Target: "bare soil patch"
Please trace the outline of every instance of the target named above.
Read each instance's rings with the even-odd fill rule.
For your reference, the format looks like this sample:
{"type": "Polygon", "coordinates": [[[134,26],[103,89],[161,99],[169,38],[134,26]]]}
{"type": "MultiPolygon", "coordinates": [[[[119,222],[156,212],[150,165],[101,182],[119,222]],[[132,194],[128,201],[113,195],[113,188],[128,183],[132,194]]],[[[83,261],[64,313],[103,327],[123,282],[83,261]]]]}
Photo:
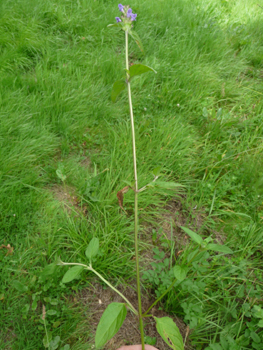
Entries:
{"type": "MultiPolygon", "coordinates": [[[[90,328],[92,335],[91,343],[94,343],[96,329],[100,319],[107,306],[112,302],[123,302],[121,297],[109,288],[105,289],[100,283],[96,283],[91,287],[81,291],[77,298],[79,302],[86,306],[88,306],[90,322],[90,328]]],[[[122,326],[119,331],[106,345],[104,349],[111,350],[115,350],[124,345],[141,344],[140,333],[136,316],[132,312],[128,311],[127,316],[122,326]]],[[[144,318],[145,328],[145,334],[150,337],[156,337],[157,342],[155,346],[160,350],[167,350],[169,348],[159,335],[156,329],[153,317],[144,318]]],[[[187,336],[188,330],[184,322],[179,317],[172,316],[161,310],[160,311],[157,306],[152,309],[153,316],[158,317],[166,317],[164,316],[172,317],[174,321],[177,325],[184,340],[187,336]]],[[[137,308],[137,295],[135,290],[128,286],[120,286],[118,288],[129,300],[137,308]]],[[[154,300],[146,291],[142,293],[142,303],[144,312],[151,305],[154,300]]],[[[189,350],[193,349],[188,342],[187,338],[185,349],[189,350]]]]}
{"type": "Polygon", "coordinates": [[[55,199],[59,201],[64,210],[70,215],[87,215],[87,207],[85,206],[81,206],[81,202],[77,195],[76,195],[74,187],[73,187],[66,185],[65,186],[61,185],[54,185],[51,189],[51,191],[55,199]]]}
{"type": "MultiPolygon", "coordinates": [[[[158,232],[157,239],[154,245],[159,245],[159,240],[163,237],[169,240],[177,242],[176,247],[177,252],[190,242],[190,238],[181,228],[181,226],[186,227],[196,232],[202,228],[204,229],[206,218],[207,220],[207,215],[204,210],[193,207],[190,211],[183,208],[183,204],[184,198],[174,198],[166,205],[157,217],[156,224],[152,225],[145,225],[144,230],[145,233],[148,238],[152,235],[152,231],[154,230],[158,232]]],[[[213,232],[215,243],[224,244],[225,238],[223,231],[219,232],[213,232]]]]}

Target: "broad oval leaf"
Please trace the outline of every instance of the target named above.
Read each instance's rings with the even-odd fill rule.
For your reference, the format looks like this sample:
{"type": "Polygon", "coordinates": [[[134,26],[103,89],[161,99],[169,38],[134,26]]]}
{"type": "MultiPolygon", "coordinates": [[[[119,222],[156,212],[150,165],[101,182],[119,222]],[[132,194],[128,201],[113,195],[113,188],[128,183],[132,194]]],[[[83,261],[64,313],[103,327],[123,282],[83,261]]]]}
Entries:
{"type": "Polygon", "coordinates": [[[125,304],[121,303],[115,303],[115,302],[108,305],[101,318],[97,328],[95,338],[95,342],[96,348],[100,348],[104,346],[108,340],[110,340],[118,331],[122,325],[126,317],[127,313],[126,309],[125,304]]]}
{"type": "Polygon", "coordinates": [[[61,350],[70,350],[70,346],[71,345],[67,344],[62,348],[59,349],[61,350]]]}
{"type": "Polygon", "coordinates": [[[186,277],[187,273],[188,270],[186,266],[181,266],[177,265],[175,266],[174,266],[173,270],[175,278],[179,281],[183,281],[186,277]]]}
{"type": "Polygon", "coordinates": [[[250,334],[251,339],[252,338],[254,342],[259,344],[261,342],[261,338],[256,332],[252,331],[250,334]]]}
{"type": "Polygon", "coordinates": [[[142,53],[144,53],[144,49],[140,38],[138,34],[133,30],[129,30],[128,32],[135,41],[142,53]]]}
{"type": "Polygon", "coordinates": [[[181,229],[183,229],[197,244],[202,245],[203,241],[202,237],[200,235],[185,227],[182,227],[181,225],[181,229]]]}
{"type": "Polygon", "coordinates": [[[130,77],[131,78],[137,75],[139,75],[147,72],[152,71],[156,73],[157,73],[154,69],[148,66],[141,64],[135,64],[131,66],[128,72],[128,73],[130,77]]]}
{"type": "Polygon", "coordinates": [[[57,267],[58,266],[54,263],[50,263],[52,264],[47,265],[43,270],[41,274],[43,276],[48,276],[54,274],[55,271],[57,267]]]}
{"type": "Polygon", "coordinates": [[[97,255],[99,248],[99,239],[95,237],[93,237],[88,246],[85,253],[88,259],[90,259],[90,260],[97,255]]]}
{"type": "Polygon", "coordinates": [[[220,252],[227,254],[233,254],[233,251],[228,247],[223,245],[213,244],[208,244],[206,247],[206,249],[215,251],[220,252]]]}
{"type": "Polygon", "coordinates": [[[21,281],[15,280],[14,279],[13,284],[14,288],[20,292],[24,292],[28,291],[28,287],[20,282],[21,281]]]}
{"type": "Polygon", "coordinates": [[[60,336],[56,336],[55,338],[50,341],[49,345],[49,349],[52,350],[56,350],[58,348],[60,340],[60,336]]]}
{"type": "Polygon", "coordinates": [[[179,330],[177,326],[173,321],[172,319],[168,317],[164,317],[160,318],[154,317],[156,322],[156,327],[158,332],[163,339],[172,349],[177,350],[183,350],[184,348],[182,335],[181,335],[179,330]]]}
{"type": "Polygon", "coordinates": [[[119,95],[126,87],[126,82],[123,80],[120,80],[116,81],[113,85],[113,86],[111,94],[111,98],[113,102],[116,102],[116,100],[119,95]]]}
{"type": "Polygon", "coordinates": [[[46,314],[50,315],[53,316],[51,315],[56,315],[57,313],[57,311],[53,309],[51,309],[47,311],[46,314]]]}
{"type": "Polygon", "coordinates": [[[48,348],[51,340],[52,338],[52,334],[51,332],[47,332],[44,338],[43,339],[43,344],[45,348],[48,348]]]}
{"type": "Polygon", "coordinates": [[[33,311],[36,310],[37,306],[37,299],[35,299],[32,303],[31,308],[33,311]]]}
{"type": "Polygon", "coordinates": [[[79,274],[83,271],[84,267],[82,266],[74,266],[68,270],[65,274],[62,280],[62,283],[66,283],[70,282],[74,279],[79,276],[79,274]]]}

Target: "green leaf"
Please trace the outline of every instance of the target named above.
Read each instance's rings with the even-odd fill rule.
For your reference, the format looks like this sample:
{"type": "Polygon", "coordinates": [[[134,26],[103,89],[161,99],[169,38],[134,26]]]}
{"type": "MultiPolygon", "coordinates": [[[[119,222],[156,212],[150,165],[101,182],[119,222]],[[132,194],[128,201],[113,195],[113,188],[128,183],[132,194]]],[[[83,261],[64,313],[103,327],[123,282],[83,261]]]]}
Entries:
{"type": "Polygon", "coordinates": [[[228,247],[223,245],[213,244],[208,244],[206,247],[206,249],[215,251],[220,252],[227,254],[233,254],[233,251],[228,247]]]}
{"type": "Polygon", "coordinates": [[[71,345],[67,344],[62,348],[59,349],[61,350],[70,350],[70,346],[71,345]]]}
{"type": "Polygon", "coordinates": [[[37,299],[33,299],[35,300],[32,302],[31,308],[33,311],[36,310],[37,306],[37,299]]]}
{"type": "Polygon", "coordinates": [[[122,325],[126,317],[127,311],[124,303],[110,303],[104,312],[101,318],[96,331],[95,342],[96,348],[100,348],[104,346],[108,340],[110,340],[118,331],[122,325]]]}
{"type": "Polygon", "coordinates": [[[14,280],[13,283],[14,288],[20,292],[24,292],[28,291],[28,287],[17,280],[14,280]]]}
{"type": "Polygon", "coordinates": [[[259,321],[258,325],[259,327],[263,327],[263,319],[259,321]]]}
{"type": "Polygon", "coordinates": [[[177,280],[180,281],[184,280],[186,278],[187,272],[188,270],[186,266],[183,266],[175,265],[173,269],[174,275],[177,280]]]}
{"type": "Polygon", "coordinates": [[[78,277],[79,274],[83,271],[84,267],[82,266],[75,266],[71,268],[65,273],[65,274],[62,280],[62,283],[66,283],[70,282],[77,277],[78,277]]]}
{"type": "Polygon", "coordinates": [[[126,82],[123,80],[120,80],[116,81],[113,85],[113,86],[111,94],[111,98],[113,102],[116,102],[116,100],[119,95],[126,87],[126,82]]]}
{"type": "Polygon", "coordinates": [[[122,181],[127,184],[130,188],[133,188],[135,186],[135,182],[133,180],[133,182],[125,180],[122,181]]]}
{"type": "Polygon", "coordinates": [[[157,73],[154,69],[148,66],[141,64],[135,64],[131,66],[128,72],[128,73],[130,77],[131,78],[138,75],[151,71],[157,73]]]}
{"type": "Polygon", "coordinates": [[[185,227],[182,227],[181,225],[181,229],[183,229],[197,244],[202,245],[203,241],[202,237],[200,235],[185,227]]]}
{"type": "Polygon", "coordinates": [[[145,336],[144,339],[145,340],[145,344],[146,344],[150,345],[155,346],[157,341],[156,337],[145,336]]]}
{"type": "Polygon", "coordinates": [[[91,260],[91,259],[97,255],[99,248],[99,239],[95,237],[93,237],[88,246],[85,253],[87,258],[91,260]]]}
{"type": "Polygon", "coordinates": [[[179,187],[183,187],[184,186],[178,183],[173,182],[157,181],[156,183],[156,187],[157,186],[161,188],[168,189],[175,189],[179,187]]]}
{"type": "Polygon", "coordinates": [[[30,306],[30,304],[26,304],[22,309],[21,312],[25,314],[27,314],[29,310],[30,306]]]}
{"type": "Polygon", "coordinates": [[[107,25],[107,27],[115,27],[122,28],[122,24],[119,22],[120,23],[116,23],[107,25]]]}
{"type": "Polygon", "coordinates": [[[64,166],[62,166],[60,165],[56,171],[56,173],[60,180],[62,180],[63,183],[65,180],[66,180],[67,176],[63,174],[64,166]]]}
{"type": "Polygon", "coordinates": [[[55,322],[54,322],[52,326],[54,327],[52,328],[57,328],[61,325],[61,321],[59,320],[55,322]]]}
{"type": "Polygon", "coordinates": [[[129,30],[128,32],[135,41],[142,53],[144,53],[144,49],[140,38],[137,33],[133,30],[129,30]]]}
{"type": "Polygon", "coordinates": [[[56,350],[58,348],[60,340],[60,336],[56,336],[55,338],[50,341],[49,348],[51,350],[56,350]]]}
{"type": "Polygon", "coordinates": [[[250,334],[251,337],[255,343],[260,343],[261,342],[261,338],[260,337],[256,332],[252,331],[250,334]]]}
{"type": "Polygon", "coordinates": [[[256,305],[255,304],[253,308],[254,316],[257,318],[262,318],[263,320],[263,310],[260,306],[256,305]]]}
{"type": "Polygon", "coordinates": [[[209,344],[211,345],[207,348],[205,349],[218,350],[223,350],[223,349],[219,343],[215,343],[213,344],[209,344]]]}
{"type": "Polygon", "coordinates": [[[157,168],[153,169],[152,174],[153,172],[154,176],[159,176],[160,172],[162,168],[163,167],[158,166],[160,167],[155,167],[157,168]]]}
{"type": "Polygon", "coordinates": [[[43,269],[43,270],[41,274],[43,276],[47,276],[52,275],[55,271],[57,267],[57,265],[53,263],[48,265],[43,269]]]}
{"type": "Polygon", "coordinates": [[[51,309],[47,311],[47,314],[53,316],[51,315],[56,315],[57,313],[57,311],[52,309],[51,309]]]}
{"type": "Polygon", "coordinates": [[[224,333],[222,334],[221,332],[220,337],[220,343],[223,349],[224,350],[229,350],[229,345],[228,341],[227,341],[224,333]]]}
{"type": "Polygon", "coordinates": [[[167,317],[164,317],[160,318],[154,317],[156,322],[156,327],[158,332],[163,339],[172,349],[177,350],[182,350],[184,349],[183,340],[178,328],[171,318],[167,317]]]}
{"type": "Polygon", "coordinates": [[[48,348],[51,340],[52,338],[52,334],[51,332],[47,332],[47,333],[43,339],[43,344],[45,348],[48,348]]]}

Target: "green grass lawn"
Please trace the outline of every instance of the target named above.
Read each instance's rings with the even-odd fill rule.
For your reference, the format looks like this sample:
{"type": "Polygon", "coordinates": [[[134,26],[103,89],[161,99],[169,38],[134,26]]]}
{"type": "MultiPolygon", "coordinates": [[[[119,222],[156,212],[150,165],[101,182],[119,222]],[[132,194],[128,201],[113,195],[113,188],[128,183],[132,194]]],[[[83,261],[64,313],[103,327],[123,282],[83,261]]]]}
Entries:
{"type": "MultiPolygon", "coordinates": [[[[125,194],[124,205],[127,215],[119,209],[116,193],[133,179],[132,149],[128,102],[124,92],[114,105],[110,98],[112,84],[122,77],[124,65],[124,34],[106,26],[118,16],[118,2],[110,0],[2,0],[0,4],[0,282],[0,349],[25,350],[44,349],[43,339],[48,331],[54,338],[60,336],[59,350],[69,343],[71,349],[89,349],[92,345],[86,311],[73,301],[79,291],[90,286],[93,276],[84,272],[79,279],[67,284],[60,282],[68,268],[52,265],[59,257],[64,261],[85,262],[85,250],[92,237],[99,237],[101,245],[95,268],[115,285],[134,279],[132,193],[125,194]],[[64,185],[57,175],[58,168],[66,177],[64,185]],[[46,308],[46,325],[42,319],[43,304],[46,308]]],[[[204,237],[219,238],[235,252],[230,256],[218,254],[204,256],[195,264],[183,284],[178,284],[159,306],[182,319],[191,329],[190,342],[195,350],[225,350],[262,349],[263,339],[263,293],[262,259],[263,221],[263,42],[263,11],[254,0],[135,0],[130,5],[138,15],[135,27],[145,47],[145,57],[134,43],[130,42],[130,62],[147,64],[157,71],[157,75],[149,73],[134,79],[132,87],[137,142],[139,186],[143,186],[152,180],[151,171],[158,166],[162,167],[163,178],[185,185],[180,192],[150,189],[140,195],[139,202],[142,258],[145,251],[151,252],[154,246],[168,254],[173,246],[171,259],[183,263],[196,248],[193,243],[183,244],[176,235],[182,231],[176,225],[176,215],[183,216],[186,225],[204,237]],[[161,223],[165,215],[171,218],[173,238],[166,236],[161,223]],[[173,200],[181,203],[180,212],[169,212],[168,207],[173,200]],[[203,218],[197,225],[197,217],[203,218]]],[[[145,288],[158,295],[166,285],[157,275],[155,281],[144,280],[145,288]]],[[[160,269],[168,275],[167,267],[159,260],[160,269]]]]}

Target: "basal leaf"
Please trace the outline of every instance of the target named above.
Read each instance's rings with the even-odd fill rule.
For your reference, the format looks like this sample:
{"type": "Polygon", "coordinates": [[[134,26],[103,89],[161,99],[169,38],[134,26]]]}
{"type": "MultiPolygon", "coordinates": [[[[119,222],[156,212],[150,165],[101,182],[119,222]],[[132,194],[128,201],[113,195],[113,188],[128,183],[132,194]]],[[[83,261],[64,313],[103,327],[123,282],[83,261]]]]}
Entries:
{"type": "Polygon", "coordinates": [[[261,342],[261,338],[256,332],[252,331],[250,334],[250,336],[253,340],[254,342],[259,343],[261,342]]]}
{"type": "Polygon", "coordinates": [[[74,266],[68,270],[65,274],[62,280],[62,283],[66,283],[70,282],[74,279],[79,276],[79,274],[83,271],[84,267],[82,266],[74,266]]]}
{"type": "Polygon", "coordinates": [[[35,299],[32,303],[31,308],[33,311],[36,310],[38,303],[37,304],[37,299],[35,299]]]}
{"type": "Polygon", "coordinates": [[[96,348],[100,348],[104,346],[108,340],[110,340],[118,331],[122,325],[126,317],[127,311],[124,303],[110,303],[104,312],[101,318],[97,328],[95,338],[95,342],[96,348]]]}
{"type": "Polygon", "coordinates": [[[70,350],[70,346],[71,345],[67,344],[62,348],[59,349],[61,350],[70,350]]]}
{"type": "Polygon", "coordinates": [[[181,281],[185,279],[187,274],[187,270],[188,270],[186,266],[181,266],[178,265],[174,266],[173,270],[175,278],[179,281],[181,281]]]}
{"type": "Polygon", "coordinates": [[[58,266],[54,263],[53,263],[51,264],[50,264],[46,266],[45,267],[42,272],[41,275],[43,276],[47,276],[52,275],[55,271],[57,267],[58,266]]]}
{"type": "Polygon", "coordinates": [[[139,48],[142,52],[143,53],[144,53],[144,49],[140,38],[137,33],[133,30],[129,30],[129,32],[128,32],[135,41],[139,48]]]}
{"type": "Polygon", "coordinates": [[[99,239],[95,237],[93,237],[90,242],[87,248],[85,253],[88,259],[90,259],[90,260],[97,255],[99,248],[99,239]]]}
{"type": "Polygon", "coordinates": [[[116,102],[116,100],[119,95],[126,87],[126,82],[123,80],[120,80],[116,81],[113,85],[113,86],[111,94],[111,98],[113,102],[116,102]]]}
{"type": "Polygon", "coordinates": [[[139,75],[147,72],[152,71],[156,73],[157,73],[154,69],[148,66],[141,64],[135,64],[131,66],[128,72],[128,73],[130,77],[131,78],[137,75],[139,75]]]}
{"type": "Polygon", "coordinates": [[[13,284],[14,288],[20,292],[24,292],[28,291],[28,287],[20,282],[21,281],[15,280],[14,279],[13,284]]]}
{"type": "Polygon", "coordinates": [[[233,254],[233,251],[228,247],[223,245],[213,244],[209,244],[205,247],[209,250],[211,250],[224,253],[227,254],[233,254]]]}
{"type": "Polygon", "coordinates": [[[183,340],[178,328],[171,318],[167,317],[164,317],[160,318],[154,317],[156,322],[156,327],[158,332],[163,339],[172,349],[177,350],[182,350],[184,349],[183,340]]]}
{"type": "Polygon", "coordinates": [[[60,336],[56,336],[55,338],[50,341],[49,345],[49,349],[52,350],[56,350],[58,348],[60,340],[60,336]]]}
{"type": "Polygon", "coordinates": [[[50,315],[53,316],[51,315],[56,315],[57,313],[57,311],[53,309],[51,309],[47,311],[46,314],[50,315]]]}
{"type": "Polygon", "coordinates": [[[51,340],[52,338],[52,334],[51,332],[47,332],[47,333],[43,339],[43,344],[45,348],[48,348],[51,340]]]}
{"type": "Polygon", "coordinates": [[[181,227],[195,242],[200,245],[203,243],[203,240],[201,236],[200,235],[185,227],[182,227],[181,225],[181,227]]]}

